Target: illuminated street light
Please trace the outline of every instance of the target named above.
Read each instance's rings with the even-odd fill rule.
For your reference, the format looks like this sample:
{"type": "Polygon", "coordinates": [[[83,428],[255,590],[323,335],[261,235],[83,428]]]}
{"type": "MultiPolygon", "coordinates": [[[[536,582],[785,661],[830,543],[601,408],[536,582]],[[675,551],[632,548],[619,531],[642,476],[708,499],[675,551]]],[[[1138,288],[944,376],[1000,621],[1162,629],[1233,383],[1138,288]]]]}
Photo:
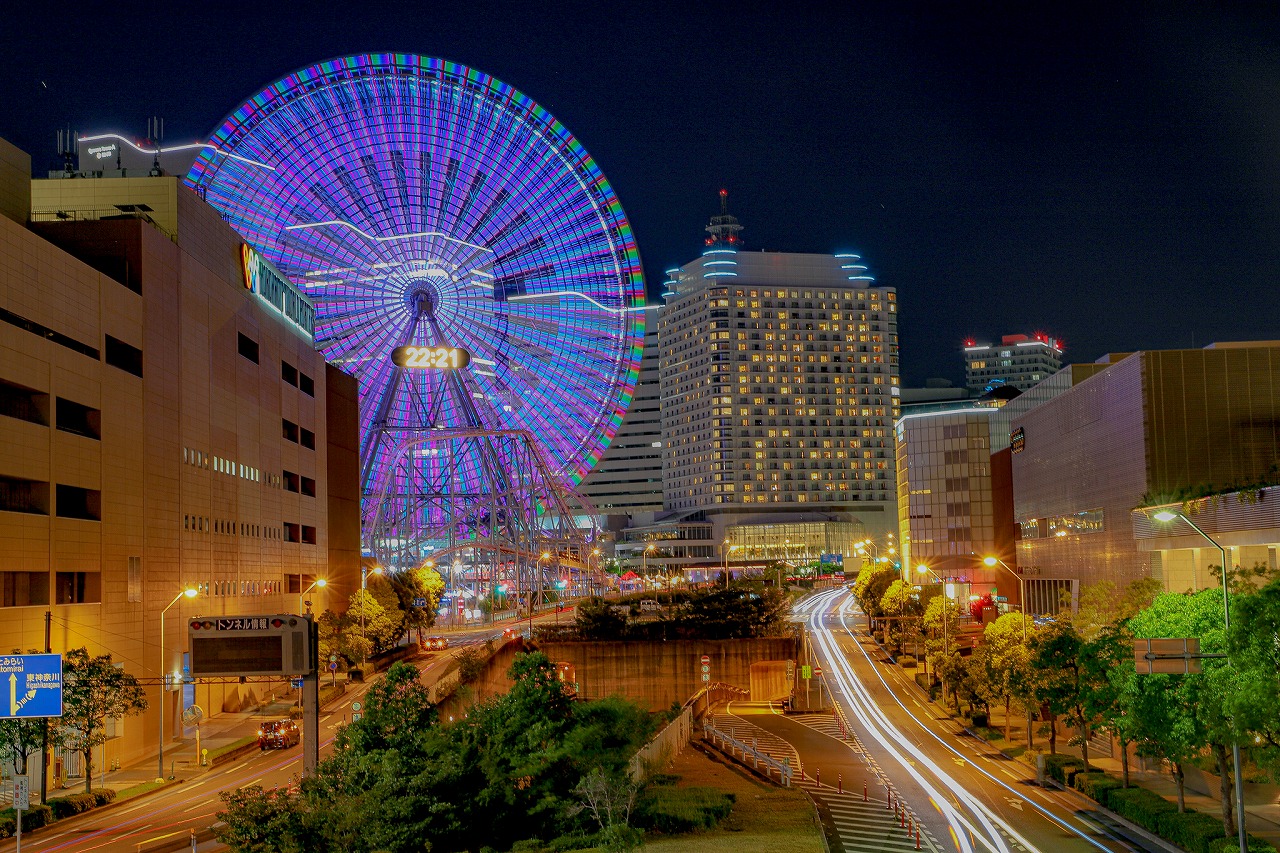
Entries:
{"type": "MultiPolygon", "coordinates": [[[[312,589],[319,588],[323,589],[327,584],[326,580],[322,578],[315,581],[302,592],[299,597],[299,612],[304,608],[304,598],[312,589]]],[[[310,609],[309,602],[307,602],[307,613],[310,614],[310,609]]]]}
{"type": "MultiPolygon", "coordinates": [[[[362,645],[362,667],[367,661],[367,652],[366,654],[367,641],[365,619],[367,578],[369,571],[367,566],[362,565],[361,570],[361,604],[360,611],[362,640],[366,641],[362,645]]],[[[380,575],[383,571],[381,567],[375,567],[372,572],[380,575]]]]}
{"type": "Polygon", "coordinates": [[[159,728],[159,745],[157,781],[162,781],[164,776],[163,763],[164,731],[164,720],[167,708],[165,693],[167,664],[164,651],[165,631],[165,613],[182,598],[194,599],[198,594],[198,590],[194,588],[186,588],[176,595],[174,599],[160,611],[160,700],[158,708],[159,728]]]}
{"type": "Polygon", "coordinates": [[[1026,617],[1028,612],[1025,591],[1025,580],[1022,575],[1011,568],[1002,560],[994,556],[985,556],[982,561],[986,566],[991,567],[999,566],[1003,568],[1015,577],[1019,584],[1019,589],[1020,605],[1023,615],[1023,634],[1024,644],[1027,638],[1026,633],[1026,617]]]}
{"type": "MultiPolygon", "coordinates": [[[[1229,638],[1230,632],[1230,617],[1228,583],[1228,566],[1226,548],[1211,537],[1184,513],[1167,509],[1161,509],[1150,516],[1164,525],[1181,518],[1199,535],[1210,542],[1219,552],[1221,557],[1224,622],[1225,635],[1229,638]]],[[[1247,847],[1241,761],[1238,739],[1233,738],[1232,749],[1233,754],[1237,828],[1240,853],[1246,853],[1247,847]]],[[[1229,656],[1226,663],[1231,666],[1229,656]]]]}
{"type": "Polygon", "coordinates": [[[725,578],[725,589],[729,589],[728,557],[730,552],[736,550],[741,546],[735,545],[729,545],[729,540],[727,537],[723,543],[723,567],[725,578]]]}

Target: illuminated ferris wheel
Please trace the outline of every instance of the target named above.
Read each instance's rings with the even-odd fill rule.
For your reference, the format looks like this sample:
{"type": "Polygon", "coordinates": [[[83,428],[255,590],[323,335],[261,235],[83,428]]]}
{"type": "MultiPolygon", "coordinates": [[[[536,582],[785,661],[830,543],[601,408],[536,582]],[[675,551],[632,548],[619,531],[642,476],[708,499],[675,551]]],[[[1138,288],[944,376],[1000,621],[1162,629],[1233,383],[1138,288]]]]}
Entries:
{"type": "Polygon", "coordinates": [[[186,180],[316,305],[316,341],[328,360],[359,378],[365,545],[390,562],[404,564],[478,538],[492,537],[513,554],[539,548],[533,538],[578,512],[563,497],[597,461],[614,435],[633,394],[643,337],[644,280],[632,231],[615,194],[593,159],[556,119],[525,95],[486,74],[440,59],[404,54],[373,54],[335,59],[298,71],[264,88],[224,120],[186,180]]]}

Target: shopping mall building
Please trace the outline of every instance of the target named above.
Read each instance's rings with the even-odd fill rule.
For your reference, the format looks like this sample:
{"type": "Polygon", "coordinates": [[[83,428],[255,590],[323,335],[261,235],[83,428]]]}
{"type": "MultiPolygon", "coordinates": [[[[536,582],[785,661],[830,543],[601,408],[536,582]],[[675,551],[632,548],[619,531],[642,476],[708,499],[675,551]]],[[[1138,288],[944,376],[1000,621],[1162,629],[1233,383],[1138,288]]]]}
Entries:
{"type": "Polygon", "coordinates": [[[345,599],[360,578],[356,380],[325,363],[313,340],[314,308],[175,176],[31,180],[30,157],[0,139],[0,536],[0,649],[43,649],[47,644],[54,653],[83,646],[92,654],[108,653],[145,684],[150,707],[144,716],[117,721],[98,766],[135,760],[155,751],[160,712],[168,734],[180,732],[183,708],[198,703],[207,714],[238,708],[273,687],[263,684],[185,683],[187,616],[296,613],[304,590],[319,577],[330,585],[309,595],[318,610],[345,599]]]}

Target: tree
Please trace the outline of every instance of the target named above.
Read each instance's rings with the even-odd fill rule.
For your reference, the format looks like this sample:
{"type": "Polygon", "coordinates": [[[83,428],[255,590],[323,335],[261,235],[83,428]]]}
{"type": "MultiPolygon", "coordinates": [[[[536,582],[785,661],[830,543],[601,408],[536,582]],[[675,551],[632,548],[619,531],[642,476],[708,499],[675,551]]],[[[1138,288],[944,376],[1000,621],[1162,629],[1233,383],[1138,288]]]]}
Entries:
{"type": "MultiPolygon", "coordinates": [[[[1102,711],[1111,701],[1111,685],[1107,677],[1108,667],[1116,664],[1112,658],[1102,656],[1105,647],[1085,640],[1071,623],[1059,621],[1039,630],[1031,644],[1031,664],[1040,672],[1039,687],[1040,695],[1054,715],[1061,715],[1077,729],[1077,736],[1071,741],[1080,745],[1084,762],[1088,768],[1088,741],[1095,723],[1102,711]]],[[[1051,737],[1051,748],[1056,747],[1056,737],[1051,737]]]]}
{"type": "MultiPolygon", "coordinates": [[[[1178,789],[1179,809],[1185,808],[1182,765],[1206,746],[1213,752],[1221,778],[1222,810],[1225,834],[1232,834],[1231,776],[1226,747],[1236,735],[1225,714],[1225,698],[1234,688],[1234,672],[1219,660],[1204,660],[1202,673],[1183,675],[1151,674],[1134,677],[1126,701],[1134,717],[1133,725],[1140,752],[1169,760],[1178,789]]],[[[1226,649],[1221,590],[1208,589],[1189,594],[1168,593],[1157,596],[1150,606],[1130,619],[1129,626],[1136,638],[1199,637],[1202,653],[1221,653],[1226,649]]]]}
{"type": "Polygon", "coordinates": [[[883,614],[881,603],[885,592],[898,576],[897,572],[889,568],[869,569],[864,567],[859,573],[855,581],[852,591],[863,611],[867,614],[869,621],[880,618],[883,614]]]}
{"type": "Polygon", "coordinates": [[[588,812],[599,826],[607,849],[614,853],[621,853],[639,846],[641,834],[629,826],[629,821],[640,787],[625,774],[607,774],[596,767],[571,790],[580,799],[580,803],[570,809],[571,813],[588,812]]]}
{"type": "Polygon", "coordinates": [[[1031,682],[1030,649],[1023,637],[1031,634],[1030,618],[1021,613],[1007,613],[985,626],[980,658],[984,671],[984,685],[990,699],[1003,703],[1005,712],[1004,736],[1007,742],[1010,737],[1011,704],[1016,701],[1023,705],[1028,718],[1028,745],[1030,745],[1030,716],[1033,702],[1028,688],[1031,682]]]}
{"type": "Polygon", "coordinates": [[[890,627],[896,651],[902,653],[904,639],[907,635],[916,633],[918,620],[921,609],[918,592],[914,586],[896,578],[887,588],[881,597],[880,610],[884,618],[891,621],[890,627]]]}
{"type": "Polygon", "coordinates": [[[389,584],[379,578],[367,582],[368,589],[358,589],[351,595],[346,616],[350,621],[349,631],[358,631],[360,636],[368,643],[369,653],[362,655],[360,659],[393,647],[402,633],[402,613],[389,584]]]}
{"type": "Polygon", "coordinates": [[[43,745],[46,719],[11,718],[0,720],[0,760],[14,765],[18,775],[26,775],[29,757],[39,752],[43,745]]]}
{"type": "Polygon", "coordinates": [[[922,618],[923,628],[926,635],[926,663],[934,668],[935,674],[941,675],[940,663],[953,657],[958,626],[958,609],[955,603],[945,596],[937,594],[927,601],[922,618]]]}
{"type": "Polygon", "coordinates": [[[372,652],[372,643],[360,633],[358,619],[352,617],[350,612],[339,614],[326,609],[318,618],[318,629],[320,648],[319,652],[322,660],[327,660],[335,654],[343,658],[348,666],[357,664],[368,657],[372,652]]]}
{"type": "Polygon", "coordinates": [[[424,630],[434,626],[445,586],[443,577],[432,567],[425,564],[410,570],[391,574],[388,579],[391,588],[396,594],[398,606],[403,616],[402,632],[417,630],[421,643],[424,630]],[[425,599],[425,605],[420,607],[414,606],[414,600],[425,599]]]}
{"type": "Polygon", "coordinates": [[[602,598],[594,597],[578,604],[575,619],[575,626],[579,636],[586,640],[612,640],[621,639],[626,629],[627,617],[614,609],[614,605],[602,598]]]}
{"type": "Polygon", "coordinates": [[[86,792],[91,790],[93,749],[107,741],[106,723],[108,719],[137,715],[148,708],[144,692],[135,677],[113,664],[110,653],[91,658],[84,647],[65,652],[63,679],[63,712],[57,737],[65,748],[80,752],[84,757],[86,792]]]}

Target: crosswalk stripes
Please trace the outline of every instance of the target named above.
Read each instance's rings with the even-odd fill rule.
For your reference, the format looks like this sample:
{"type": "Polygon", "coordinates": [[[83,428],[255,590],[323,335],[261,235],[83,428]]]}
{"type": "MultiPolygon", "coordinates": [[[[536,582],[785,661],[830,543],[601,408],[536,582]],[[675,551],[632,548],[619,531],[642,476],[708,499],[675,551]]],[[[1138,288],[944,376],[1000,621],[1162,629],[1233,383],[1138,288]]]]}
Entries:
{"type": "MultiPolygon", "coordinates": [[[[826,785],[819,788],[814,781],[807,778],[798,784],[815,803],[825,823],[833,829],[836,837],[832,841],[833,853],[838,849],[844,853],[866,853],[916,850],[915,834],[901,825],[893,810],[889,809],[883,801],[864,801],[861,794],[856,792],[840,792],[826,785]]],[[[938,851],[939,847],[929,832],[921,828],[920,850],[938,851]]]]}

